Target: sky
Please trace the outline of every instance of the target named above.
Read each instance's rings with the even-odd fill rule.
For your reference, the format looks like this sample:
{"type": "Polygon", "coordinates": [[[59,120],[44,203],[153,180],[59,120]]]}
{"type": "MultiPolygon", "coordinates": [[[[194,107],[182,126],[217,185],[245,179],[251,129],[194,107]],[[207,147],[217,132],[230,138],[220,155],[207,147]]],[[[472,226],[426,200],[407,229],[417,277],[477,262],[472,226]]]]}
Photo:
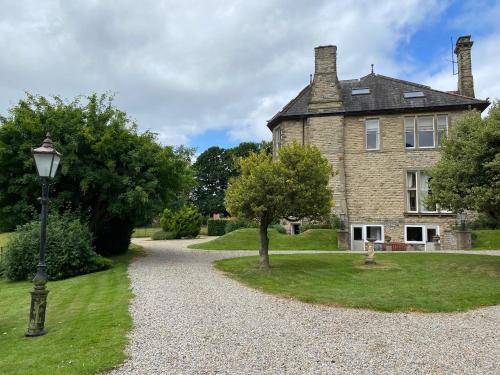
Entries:
{"type": "Polygon", "coordinates": [[[314,47],[329,44],[338,45],[338,79],[359,78],[369,73],[372,62],[376,73],[426,84],[440,90],[456,90],[457,76],[452,75],[450,38],[471,34],[473,42],[472,61],[476,98],[500,98],[500,1],[469,1],[397,0],[393,1],[275,0],[235,1],[205,0],[166,1],[162,0],[122,0],[118,1],[92,0],[0,0],[0,115],[7,115],[9,109],[28,92],[45,96],[58,95],[69,100],[77,96],[108,92],[115,94],[115,104],[137,122],[141,131],[150,130],[156,132],[161,143],[195,147],[199,153],[211,146],[231,147],[243,141],[258,141],[272,137],[265,123],[306,85],[314,68],[314,47]]]}

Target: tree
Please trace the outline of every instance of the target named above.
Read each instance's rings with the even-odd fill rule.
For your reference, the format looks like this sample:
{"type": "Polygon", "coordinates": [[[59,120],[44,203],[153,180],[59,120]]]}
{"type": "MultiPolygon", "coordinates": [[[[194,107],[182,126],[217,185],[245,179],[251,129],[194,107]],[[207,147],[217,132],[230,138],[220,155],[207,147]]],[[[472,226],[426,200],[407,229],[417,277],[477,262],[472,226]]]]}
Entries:
{"type": "Polygon", "coordinates": [[[286,219],[292,221],[307,218],[314,220],[320,220],[329,214],[332,206],[332,193],[328,186],[328,181],[332,174],[332,167],[315,146],[301,146],[295,143],[281,148],[277,159],[273,160],[272,156],[263,151],[259,153],[252,153],[249,157],[237,159],[242,175],[231,180],[225,196],[225,204],[232,216],[259,221],[260,247],[260,267],[269,268],[269,261],[268,250],[269,242],[267,230],[270,224],[278,219],[286,219]]]}
{"type": "Polygon", "coordinates": [[[471,111],[461,118],[451,130],[448,138],[444,140],[439,161],[428,173],[430,177],[429,185],[432,193],[428,201],[459,213],[465,210],[474,210],[487,215],[499,224],[500,220],[500,103],[496,102],[491,108],[487,117],[482,118],[479,112],[471,111]]]}
{"type": "Polygon", "coordinates": [[[104,255],[126,251],[134,225],[149,221],[165,207],[177,207],[179,201],[186,201],[192,179],[189,163],[189,150],[161,146],[156,140],[156,135],[148,131],[139,134],[136,124],[129,119],[126,114],[113,106],[113,98],[108,95],[92,95],[86,99],[78,98],[68,103],[57,97],[51,99],[28,94],[26,99],[21,100],[10,111],[9,117],[0,117],[0,218],[0,230],[12,230],[15,226],[29,221],[39,209],[40,184],[37,178],[30,149],[39,146],[48,130],[52,135],[56,148],[63,153],[60,170],[53,181],[51,204],[54,210],[78,212],[88,223],[95,237],[96,250],[104,255]]]}
{"type": "Polygon", "coordinates": [[[259,143],[249,142],[244,142],[233,148],[226,149],[218,147],[211,147],[200,154],[193,166],[196,182],[191,195],[191,199],[203,215],[209,215],[213,213],[227,213],[224,203],[224,193],[227,188],[230,177],[238,176],[239,172],[235,162],[235,158],[248,156],[251,152],[258,152],[262,150],[268,150],[270,142],[264,142],[259,143]]]}

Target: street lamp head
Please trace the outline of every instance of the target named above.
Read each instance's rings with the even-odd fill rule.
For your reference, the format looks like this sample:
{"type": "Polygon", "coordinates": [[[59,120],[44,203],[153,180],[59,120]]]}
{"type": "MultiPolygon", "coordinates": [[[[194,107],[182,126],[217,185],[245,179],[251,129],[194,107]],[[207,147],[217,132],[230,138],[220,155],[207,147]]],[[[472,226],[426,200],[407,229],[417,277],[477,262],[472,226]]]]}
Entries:
{"type": "Polygon", "coordinates": [[[53,178],[55,175],[60,161],[61,155],[58,151],[53,148],[53,144],[49,133],[47,133],[46,138],[41,146],[32,150],[32,153],[34,157],[37,170],[39,176],[43,178],[53,178]]]}

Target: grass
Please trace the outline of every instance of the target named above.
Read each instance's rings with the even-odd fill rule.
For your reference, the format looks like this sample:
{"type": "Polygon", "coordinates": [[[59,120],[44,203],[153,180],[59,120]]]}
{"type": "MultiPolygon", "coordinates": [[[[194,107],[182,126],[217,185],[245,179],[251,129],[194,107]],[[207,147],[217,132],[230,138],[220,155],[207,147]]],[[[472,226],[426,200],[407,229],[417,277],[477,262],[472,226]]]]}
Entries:
{"type": "Polygon", "coordinates": [[[146,227],[144,228],[135,228],[132,234],[132,238],[138,238],[151,237],[153,234],[162,229],[159,227],[146,227]]]}
{"type": "Polygon", "coordinates": [[[476,230],[472,232],[476,235],[476,238],[473,240],[472,249],[479,250],[495,250],[500,249],[500,230],[476,230]]]}
{"type": "Polygon", "coordinates": [[[500,302],[500,257],[480,255],[442,254],[376,254],[377,265],[372,266],[364,265],[364,255],[352,254],[293,254],[270,256],[271,269],[267,271],[258,269],[258,257],[245,257],[226,259],[215,262],[215,266],[229,275],[247,285],[265,292],[293,298],[306,302],[388,311],[448,312],[468,310],[482,306],[495,305],[500,302]]]}
{"type": "Polygon", "coordinates": [[[126,335],[132,325],[128,310],[128,301],[132,295],[127,274],[127,266],[132,258],[140,253],[140,248],[131,244],[131,249],[127,254],[111,258],[114,264],[113,268],[100,272],[48,283],[49,293],[45,328],[49,332],[44,336],[33,338],[25,338],[24,333],[28,323],[31,282],[11,282],[0,278],[0,373],[13,375],[22,374],[56,375],[61,374],[90,374],[109,369],[122,362],[126,357],[124,349],[127,342],[126,335]]]}
{"type": "MultiPolygon", "coordinates": [[[[280,233],[274,229],[269,229],[268,233],[270,242],[269,245],[269,250],[337,250],[337,238],[335,230],[327,229],[315,229],[306,231],[298,235],[289,235],[280,233]]],[[[217,250],[258,250],[260,246],[259,239],[259,230],[256,228],[244,228],[232,232],[208,242],[188,246],[194,249],[217,250]]]]}

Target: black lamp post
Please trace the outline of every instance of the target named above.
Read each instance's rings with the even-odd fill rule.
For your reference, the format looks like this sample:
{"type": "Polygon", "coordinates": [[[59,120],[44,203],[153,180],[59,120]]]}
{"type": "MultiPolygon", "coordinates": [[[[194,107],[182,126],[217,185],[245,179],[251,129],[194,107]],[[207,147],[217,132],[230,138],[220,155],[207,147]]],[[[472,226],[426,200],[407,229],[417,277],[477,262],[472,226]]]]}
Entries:
{"type": "Polygon", "coordinates": [[[49,133],[48,133],[41,147],[32,150],[38,174],[42,181],[41,214],[40,244],[39,261],[36,275],[33,279],[34,287],[31,293],[31,302],[29,324],[27,331],[25,332],[25,336],[40,336],[46,333],[44,326],[48,291],[45,286],[47,281],[45,258],[46,232],[46,228],[48,207],[48,196],[50,180],[54,177],[60,162],[61,154],[55,150],[49,133]]]}

